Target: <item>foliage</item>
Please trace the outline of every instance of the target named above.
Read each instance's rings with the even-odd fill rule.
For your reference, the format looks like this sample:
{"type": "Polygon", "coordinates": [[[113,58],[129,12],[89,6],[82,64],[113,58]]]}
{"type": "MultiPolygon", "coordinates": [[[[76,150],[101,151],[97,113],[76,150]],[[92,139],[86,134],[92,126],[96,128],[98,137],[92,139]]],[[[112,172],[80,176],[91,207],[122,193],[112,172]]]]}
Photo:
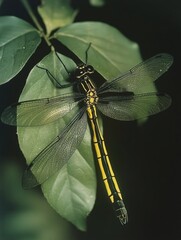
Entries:
{"type": "Polygon", "coordinates": [[[1,69],[0,67],[1,84],[6,82],[13,78],[24,66],[28,60],[34,52],[39,44],[41,39],[39,34],[37,30],[28,23],[16,17],[10,16],[0,17],[0,31],[1,35],[0,40],[0,63],[1,69]]]}

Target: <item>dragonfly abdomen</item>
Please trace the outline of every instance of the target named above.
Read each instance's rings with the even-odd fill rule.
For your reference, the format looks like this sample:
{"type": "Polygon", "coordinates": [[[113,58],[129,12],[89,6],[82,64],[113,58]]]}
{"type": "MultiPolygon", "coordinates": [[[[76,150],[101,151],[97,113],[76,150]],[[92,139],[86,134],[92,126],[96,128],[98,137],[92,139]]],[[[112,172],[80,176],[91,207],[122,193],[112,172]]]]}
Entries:
{"type": "Polygon", "coordinates": [[[93,105],[87,107],[87,111],[91,125],[92,132],[93,138],[93,142],[98,162],[99,166],[107,193],[113,205],[116,215],[119,219],[122,224],[124,224],[127,222],[128,218],[126,209],[124,205],[123,200],[117,181],[110,162],[106,147],[104,140],[104,139],[100,130],[98,122],[96,109],[95,105],[93,105]]]}

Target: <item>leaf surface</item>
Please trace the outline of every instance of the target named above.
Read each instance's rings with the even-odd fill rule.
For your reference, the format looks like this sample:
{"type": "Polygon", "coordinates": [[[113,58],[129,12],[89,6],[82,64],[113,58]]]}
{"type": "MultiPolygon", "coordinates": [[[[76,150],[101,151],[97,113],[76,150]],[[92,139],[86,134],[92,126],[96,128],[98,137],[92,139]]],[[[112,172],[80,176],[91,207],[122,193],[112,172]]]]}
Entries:
{"type": "Polygon", "coordinates": [[[28,60],[33,54],[40,43],[41,39],[39,32],[33,27],[28,23],[16,17],[10,16],[6,16],[4,17],[0,17],[0,77],[0,85],[7,82],[20,72],[28,60]]]}
{"type": "Polygon", "coordinates": [[[47,0],[43,0],[41,6],[38,7],[38,11],[42,18],[45,24],[48,36],[53,30],[54,30],[58,28],[69,24],[73,22],[74,18],[76,17],[77,11],[72,8],[69,0],[50,0],[52,1],[47,0]]]}
{"type": "Polygon", "coordinates": [[[76,55],[79,57],[82,62],[86,63],[86,52],[88,49],[87,56],[87,63],[93,66],[105,79],[110,80],[115,77],[132,67],[137,63],[141,61],[138,45],[128,39],[116,29],[113,27],[104,23],[98,22],[81,22],[79,23],[75,23],[60,29],[54,34],[54,38],[58,39],[62,43],[68,48],[76,55]],[[91,42],[91,44],[89,51],[88,48],[91,42]]]}
{"type": "MultiPolygon", "coordinates": [[[[96,181],[94,165],[89,128],[88,127],[82,143],[62,169],[61,169],[46,181],[42,185],[42,190],[50,205],[62,216],[82,230],[86,230],[86,218],[92,209],[95,201],[96,189],[96,181]]],[[[36,155],[50,143],[62,130],[71,120],[77,110],[77,108],[69,114],[57,121],[40,127],[18,128],[19,143],[22,151],[26,158],[28,164],[34,159],[36,155]]],[[[46,97],[52,97],[64,93],[71,93],[73,88],[57,89],[49,78],[45,70],[35,67],[30,73],[25,87],[21,95],[20,100],[21,101],[46,97]]],[[[69,77],[62,64],[54,53],[51,53],[42,60],[38,65],[42,67],[47,68],[56,79],[62,83],[67,79],[67,83],[69,77]]],[[[76,66],[74,62],[60,54],[59,56],[70,72],[76,68],[76,66]]]]}

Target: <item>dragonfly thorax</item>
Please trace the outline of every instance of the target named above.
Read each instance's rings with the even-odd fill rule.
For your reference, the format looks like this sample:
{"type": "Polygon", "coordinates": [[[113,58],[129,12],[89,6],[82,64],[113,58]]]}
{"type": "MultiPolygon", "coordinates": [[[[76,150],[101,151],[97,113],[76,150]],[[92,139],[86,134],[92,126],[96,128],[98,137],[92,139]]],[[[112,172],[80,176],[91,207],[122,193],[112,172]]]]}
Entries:
{"type": "Polygon", "coordinates": [[[87,105],[89,107],[93,105],[97,104],[98,100],[98,98],[97,93],[95,89],[90,89],[92,90],[87,91],[86,95],[85,102],[87,105]]]}
{"type": "Polygon", "coordinates": [[[81,88],[81,92],[82,90],[85,95],[85,99],[84,100],[85,102],[88,107],[93,105],[97,104],[98,100],[97,91],[96,93],[96,88],[90,76],[90,75],[94,73],[94,68],[90,65],[83,64],[78,66],[75,72],[75,75],[80,84],[81,88]]]}

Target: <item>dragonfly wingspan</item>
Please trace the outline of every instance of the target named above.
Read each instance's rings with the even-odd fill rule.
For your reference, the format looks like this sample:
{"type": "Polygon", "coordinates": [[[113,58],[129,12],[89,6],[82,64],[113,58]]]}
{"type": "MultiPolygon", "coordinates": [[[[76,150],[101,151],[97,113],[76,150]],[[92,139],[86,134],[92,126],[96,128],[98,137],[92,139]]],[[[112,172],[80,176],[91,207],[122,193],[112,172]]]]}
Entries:
{"type": "Polygon", "coordinates": [[[88,114],[92,131],[92,138],[101,172],[104,183],[109,197],[113,205],[116,215],[123,225],[128,221],[127,211],[124,205],[121,192],[110,162],[104,139],[101,133],[97,119],[97,113],[96,106],[104,114],[109,117],[119,120],[128,121],[146,117],[157,113],[166,109],[171,104],[171,98],[167,95],[154,92],[153,82],[165,72],[172,65],[173,59],[169,54],[159,54],[137,65],[123,75],[116,78],[109,82],[104,83],[100,88],[96,89],[91,77],[94,71],[93,67],[83,64],[78,67],[75,76],[78,88],[81,92],[77,94],[63,95],[57,97],[21,102],[6,109],[3,113],[1,118],[3,122],[11,125],[24,126],[37,126],[49,123],[58,119],[70,111],[82,101],[84,106],[80,108],[75,116],[62,132],[47,146],[40,152],[30,164],[23,176],[23,188],[31,188],[43,183],[62,168],[71,157],[83,139],[87,126],[87,118],[86,109],[88,114]]]}

